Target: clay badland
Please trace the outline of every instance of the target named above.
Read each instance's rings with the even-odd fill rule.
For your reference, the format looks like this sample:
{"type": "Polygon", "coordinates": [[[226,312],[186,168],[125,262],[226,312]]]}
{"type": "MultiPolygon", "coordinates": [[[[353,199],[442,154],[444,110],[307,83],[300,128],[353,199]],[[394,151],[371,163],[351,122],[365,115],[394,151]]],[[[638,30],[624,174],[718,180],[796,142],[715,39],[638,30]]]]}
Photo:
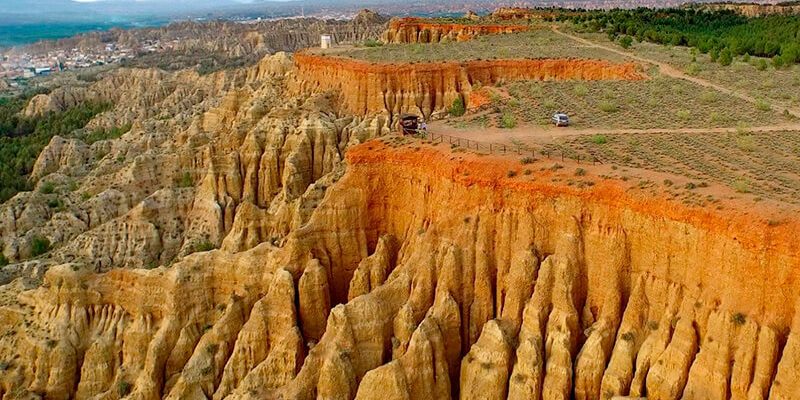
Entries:
{"type": "MultiPolygon", "coordinates": [[[[620,396],[660,399],[795,399],[800,397],[800,329],[797,311],[800,289],[800,223],[790,212],[774,216],[732,197],[712,208],[685,204],[660,192],[632,189],[626,179],[613,178],[611,165],[594,166],[548,157],[516,142],[514,151],[482,155],[433,136],[405,137],[397,134],[398,115],[409,112],[440,121],[458,101],[473,113],[492,112],[469,104],[479,90],[502,96],[509,82],[649,82],[652,66],[642,59],[607,57],[504,58],[447,62],[373,62],[332,50],[268,55],[255,65],[200,75],[193,70],[115,69],[85,87],[65,87],[33,98],[23,112],[31,117],[98,99],[114,105],[91,120],[89,128],[132,125],[120,138],[90,143],[57,135],[39,155],[32,176],[38,186],[0,205],[0,249],[11,264],[3,269],[0,300],[0,399],[609,399],[620,396]],[[48,253],[36,255],[35,242],[45,237],[52,246],[48,253]]],[[[530,33],[531,27],[498,21],[491,24],[396,20],[387,25],[383,46],[444,45],[498,35],[530,33]]]]}

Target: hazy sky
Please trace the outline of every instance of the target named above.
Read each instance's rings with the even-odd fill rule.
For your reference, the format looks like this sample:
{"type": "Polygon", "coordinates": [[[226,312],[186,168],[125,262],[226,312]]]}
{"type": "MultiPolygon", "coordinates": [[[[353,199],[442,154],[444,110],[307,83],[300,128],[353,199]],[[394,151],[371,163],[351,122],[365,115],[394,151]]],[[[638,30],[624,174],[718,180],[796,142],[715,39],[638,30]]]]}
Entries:
{"type": "Polygon", "coordinates": [[[268,4],[288,4],[288,0],[0,0],[0,23],[14,23],[15,17],[20,22],[92,20],[99,18],[110,17],[123,19],[139,15],[157,15],[205,12],[210,11],[224,11],[225,9],[251,7],[264,7],[268,4]]]}

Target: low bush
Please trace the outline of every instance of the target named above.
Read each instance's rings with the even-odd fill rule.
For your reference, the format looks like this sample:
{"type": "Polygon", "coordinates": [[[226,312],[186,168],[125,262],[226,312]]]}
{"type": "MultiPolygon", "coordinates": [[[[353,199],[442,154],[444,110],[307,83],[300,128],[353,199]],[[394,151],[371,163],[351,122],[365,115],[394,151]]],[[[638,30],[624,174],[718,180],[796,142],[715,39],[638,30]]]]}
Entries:
{"type": "Polygon", "coordinates": [[[117,390],[119,397],[124,397],[131,393],[132,389],[132,385],[129,383],[125,381],[120,381],[117,386],[117,390]]]}
{"type": "Polygon", "coordinates": [[[466,112],[464,101],[461,97],[457,97],[453,102],[449,108],[448,112],[451,116],[458,117],[463,116],[466,112]]]}
{"type": "Polygon", "coordinates": [[[34,258],[42,255],[50,251],[51,247],[51,243],[47,238],[40,236],[34,236],[31,242],[31,254],[34,258]]]}
{"type": "Polygon", "coordinates": [[[517,122],[516,118],[513,114],[509,113],[505,113],[501,115],[500,123],[500,127],[504,129],[512,129],[516,127],[517,126],[517,122]]]}
{"type": "Polygon", "coordinates": [[[40,187],[39,191],[43,194],[50,194],[54,193],[55,189],[55,185],[51,182],[44,182],[40,187]]]}
{"type": "Polygon", "coordinates": [[[608,141],[607,136],[600,134],[596,135],[593,135],[590,139],[592,143],[599,145],[606,144],[608,141]]]}
{"type": "Polygon", "coordinates": [[[619,111],[619,107],[615,104],[609,101],[603,101],[599,103],[599,109],[604,112],[609,113],[617,112],[619,111]]]}

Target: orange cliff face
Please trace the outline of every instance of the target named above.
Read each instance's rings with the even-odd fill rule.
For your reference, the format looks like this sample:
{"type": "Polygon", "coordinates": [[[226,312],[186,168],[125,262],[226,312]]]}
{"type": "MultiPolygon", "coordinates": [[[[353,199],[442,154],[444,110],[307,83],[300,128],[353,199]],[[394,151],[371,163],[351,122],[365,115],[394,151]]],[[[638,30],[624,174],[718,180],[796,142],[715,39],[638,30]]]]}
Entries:
{"type": "Polygon", "coordinates": [[[295,82],[297,90],[314,92],[334,90],[341,92],[343,109],[358,116],[384,112],[395,115],[405,112],[419,113],[427,117],[450,106],[456,98],[463,98],[467,103],[474,84],[492,85],[500,81],[529,80],[637,80],[646,79],[636,63],[617,64],[601,60],[561,59],[532,59],[486,60],[408,64],[381,64],[298,52],[294,57],[297,73],[295,82]]]}
{"type": "Polygon", "coordinates": [[[383,36],[383,41],[387,43],[438,43],[445,40],[458,41],[466,41],[480,35],[501,34],[506,34],[527,31],[530,27],[523,25],[478,24],[435,23],[418,18],[402,18],[392,20],[383,36]]]}
{"type": "MultiPolygon", "coordinates": [[[[551,181],[558,173],[548,170],[509,177],[508,170],[521,171],[517,160],[452,153],[446,148],[395,148],[373,141],[350,150],[347,155],[351,176],[360,176],[370,199],[371,229],[401,238],[405,236],[401,215],[436,226],[440,233],[475,212],[496,220],[496,235],[515,242],[525,242],[547,254],[557,254],[558,241],[566,235],[578,234],[583,247],[589,307],[602,308],[603,291],[611,289],[606,281],[611,274],[620,280],[618,289],[626,298],[639,278],[655,279],[680,286],[685,296],[691,296],[698,303],[709,304],[728,313],[744,313],[762,324],[787,332],[797,322],[794,294],[800,291],[800,246],[795,237],[800,230],[800,219],[791,219],[778,226],[771,226],[767,219],[740,212],[692,208],[664,199],[627,191],[619,181],[603,180],[584,190],[551,181]],[[617,266],[614,261],[617,250],[625,254],[617,266]],[[425,199],[425,205],[412,206],[416,201],[411,199],[425,199]],[[609,272],[618,266],[623,270],[609,272]]],[[[504,243],[492,243],[485,248],[503,249],[504,243]]]]}

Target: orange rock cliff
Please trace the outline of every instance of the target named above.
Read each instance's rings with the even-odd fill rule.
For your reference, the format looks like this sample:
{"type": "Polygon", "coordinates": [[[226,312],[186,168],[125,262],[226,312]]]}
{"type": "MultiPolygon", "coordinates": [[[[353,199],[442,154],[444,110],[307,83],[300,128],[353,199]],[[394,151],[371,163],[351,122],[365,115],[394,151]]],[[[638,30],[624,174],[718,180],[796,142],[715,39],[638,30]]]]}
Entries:
{"type": "Polygon", "coordinates": [[[297,72],[296,84],[299,91],[318,92],[334,90],[341,94],[341,107],[348,112],[357,115],[366,115],[384,112],[394,115],[405,112],[417,112],[427,117],[450,106],[456,98],[462,98],[466,102],[474,84],[479,83],[489,85],[502,81],[517,80],[564,80],[568,79],[595,80],[621,79],[634,80],[646,78],[635,63],[617,64],[602,60],[552,59],[479,60],[473,61],[406,64],[383,64],[303,53],[297,53],[294,57],[297,72]]]}
{"type": "Polygon", "coordinates": [[[390,21],[388,28],[384,33],[382,39],[386,43],[438,43],[444,41],[466,41],[481,35],[512,33],[526,31],[530,28],[526,25],[478,24],[437,23],[418,18],[401,18],[390,21]]]}
{"type": "Polygon", "coordinates": [[[519,163],[478,158],[461,160],[444,150],[398,148],[371,141],[347,152],[348,171],[329,190],[306,224],[290,234],[283,249],[264,244],[236,255],[220,251],[189,257],[167,270],[118,270],[99,276],[64,267],[49,271],[45,285],[20,297],[50,324],[50,351],[38,351],[31,341],[20,342],[22,356],[36,378],[32,387],[51,398],[65,398],[76,389],[82,398],[114,390],[124,381],[134,398],[297,399],[334,398],[360,399],[413,398],[608,399],[615,395],[645,396],[655,399],[764,398],[795,399],[800,338],[795,320],[800,250],[792,237],[799,227],[795,221],[780,227],[632,196],[611,182],[580,190],[548,183],[549,171],[534,174],[533,181],[507,177],[505,172],[519,163]]]}

